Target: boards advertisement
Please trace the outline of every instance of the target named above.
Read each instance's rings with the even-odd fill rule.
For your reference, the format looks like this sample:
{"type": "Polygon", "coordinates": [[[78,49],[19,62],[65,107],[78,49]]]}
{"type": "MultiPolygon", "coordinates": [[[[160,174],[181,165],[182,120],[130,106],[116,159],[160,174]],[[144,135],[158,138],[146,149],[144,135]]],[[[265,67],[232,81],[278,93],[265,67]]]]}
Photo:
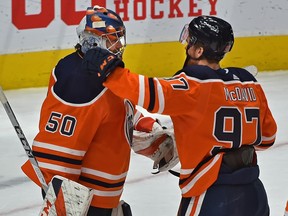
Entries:
{"type": "Polygon", "coordinates": [[[0,83],[5,89],[44,86],[48,83],[48,78],[51,71],[60,58],[73,51],[78,40],[76,32],[76,27],[85,14],[86,7],[94,5],[100,5],[113,10],[120,15],[124,22],[127,30],[127,47],[124,54],[124,61],[129,68],[138,73],[156,76],[170,76],[182,67],[185,56],[184,47],[177,41],[184,25],[188,23],[195,17],[201,15],[217,16],[229,22],[233,27],[235,38],[235,45],[231,53],[227,54],[227,58],[222,65],[244,66],[252,64],[257,66],[259,70],[275,70],[288,68],[287,62],[281,57],[288,52],[288,23],[288,0],[271,1],[267,0],[245,0],[241,1],[231,0],[106,0],[6,0],[0,2],[0,24],[1,28],[0,41],[0,83]]]}

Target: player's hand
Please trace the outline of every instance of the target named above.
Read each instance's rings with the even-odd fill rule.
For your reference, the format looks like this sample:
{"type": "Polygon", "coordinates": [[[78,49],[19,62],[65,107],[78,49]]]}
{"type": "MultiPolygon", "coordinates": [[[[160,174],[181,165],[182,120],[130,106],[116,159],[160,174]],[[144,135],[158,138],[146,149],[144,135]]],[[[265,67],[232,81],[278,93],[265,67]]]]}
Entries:
{"type": "Polygon", "coordinates": [[[115,55],[111,53],[107,50],[99,47],[95,47],[95,48],[89,50],[85,53],[82,64],[83,68],[88,72],[94,74],[96,73],[99,78],[104,81],[106,78],[117,66],[124,67],[124,64],[122,60],[115,55]]]}

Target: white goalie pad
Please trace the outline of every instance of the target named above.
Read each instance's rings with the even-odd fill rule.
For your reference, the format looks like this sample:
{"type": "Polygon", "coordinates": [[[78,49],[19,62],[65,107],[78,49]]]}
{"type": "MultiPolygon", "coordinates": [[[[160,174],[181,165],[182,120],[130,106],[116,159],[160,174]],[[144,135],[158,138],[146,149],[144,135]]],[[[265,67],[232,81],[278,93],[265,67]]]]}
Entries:
{"type": "Polygon", "coordinates": [[[173,168],[179,161],[178,155],[175,143],[174,136],[174,129],[159,129],[149,132],[145,132],[134,130],[133,133],[133,141],[131,147],[135,153],[140,154],[149,158],[154,161],[153,169],[157,169],[159,173],[160,172],[166,171],[173,168]]]}
{"type": "Polygon", "coordinates": [[[93,196],[93,190],[82,185],[74,181],[65,178],[61,176],[54,176],[50,183],[49,182],[48,188],[42,207],[41,211],[39,215],[42,216],[86,216],[93,196]]]}

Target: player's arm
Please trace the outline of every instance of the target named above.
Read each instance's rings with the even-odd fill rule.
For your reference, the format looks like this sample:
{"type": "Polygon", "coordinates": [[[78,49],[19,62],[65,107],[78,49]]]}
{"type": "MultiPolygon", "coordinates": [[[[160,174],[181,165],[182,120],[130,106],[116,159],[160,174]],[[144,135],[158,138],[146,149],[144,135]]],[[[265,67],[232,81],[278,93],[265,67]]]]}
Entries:
{"type": "Polygon", "coordinates": [[[148,77],[132,73],[127,69],[123,68],[124,64],[121,60],[106,50],[100,48],[96,48],[88,51],[85,56],[83,62],[86,71],[90,73],[97,73],[100,79],[104,81],[103,85],[109,88],[112,92],[120,97],[128,99],[135,104],[145,108],[150,112],[170,115],[185,111],[187,109],[180,104],[194,103],[193,97],[187,95],[191,89],[184,73],[176,77],[169,79],[161,79],[148,77]]]}
{"type": "Polygon", "coordinates": [[[262,100],[260,111],[263,116],[262,127],[262,141],[260,145],[256,146],[257,151],[258,150],[262,150],[266,149],[270,147],[274,144],[276,138],[277,126],[275,119],[274,119],[270,109],[269,108],[267,100],[263,91],[261,87],[260,86],[261,102],[262,100]]]}
{"type": "MultiPolygon", "coordinates": [[[[187,108],[182,104],[191,104],[195,102],[193,99],[193,95],[187,96],[191,90],[191,87],[188,80],[186,79],[186,75],[184,74],[168,79],[154,78],[148,77],[134,73],[130,72],[128,69],[124,68],[117,67],[107,78],[103,85],[111,90],[112,92],[120,97],[129,99],[133,103],[142,107],[152,113],[158,113],[162,114],[171,115],[186,112],[187,108]]],[[[197,90],[197,87],[194,89],[197,90]]]]}

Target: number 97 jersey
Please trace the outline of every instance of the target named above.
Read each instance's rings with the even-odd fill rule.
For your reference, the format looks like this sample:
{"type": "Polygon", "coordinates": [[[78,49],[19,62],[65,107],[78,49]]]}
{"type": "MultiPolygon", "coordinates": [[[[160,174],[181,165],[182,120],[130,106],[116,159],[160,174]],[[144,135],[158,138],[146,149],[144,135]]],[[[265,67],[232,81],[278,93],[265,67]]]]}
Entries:
{"type": "Polygon", "coordinates": [[[127,69],[117,68],[113,73],[109,75],[104,85],[117,95],[123,98],[127,98],[134,103],[147,109],[148,111],[163,114],[170,115],[173,122],[177,148],[181,164],[180,179],[180,185],[183,197],[192,197],[202,194],[208,187],[214,183],[217,178],[224,152],[216,154],[223,149],[236,149],[244,145],[252,145],[257,149],[266,149],[273,145],[276,134],[277,126],[268,106],[265,95],[260,85],[254,77],[247,71],[241,68],[230,68],[214,70],[206,66],[187,66],[172,77],[167,79],[151,78],[132,73],[127,69]],[[202,161],[211,156],[211,160],[201,165],[202,161]],[[181,179],[188,179],[188,180],[181,184],[181,179]],[[196,167],[200,168],[195,172],[196,167]]]}

